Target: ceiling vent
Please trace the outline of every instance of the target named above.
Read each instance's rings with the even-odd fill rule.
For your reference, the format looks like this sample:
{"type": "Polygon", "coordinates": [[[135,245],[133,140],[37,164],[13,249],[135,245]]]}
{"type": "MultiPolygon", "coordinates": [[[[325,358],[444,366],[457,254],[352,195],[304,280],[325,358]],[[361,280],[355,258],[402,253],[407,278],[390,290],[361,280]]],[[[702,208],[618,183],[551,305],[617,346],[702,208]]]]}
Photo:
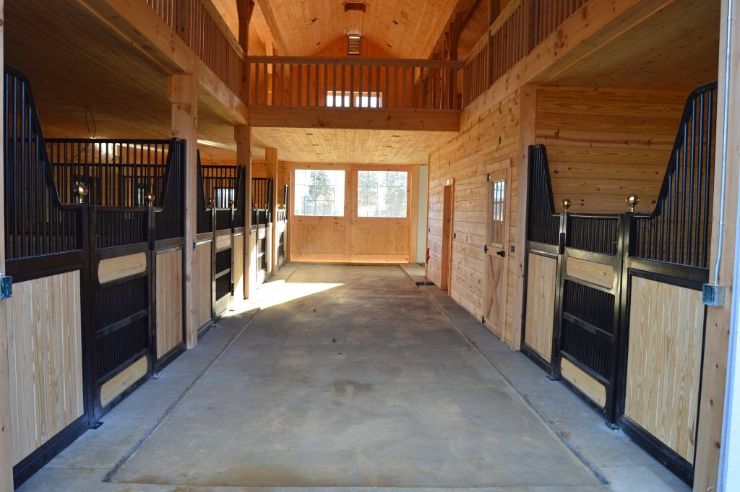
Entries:
{"type": "Polygon", "coordinates": [[[366,11],[367,5],[362,2],[345,2],[344,5],[344,12],[360,12],[364,14],[366,11]]]}
{"type": "Polygon", "coordinates": [[[361,37],[359,34],[348,34],[348,55],[360,55],[361,37]]]}

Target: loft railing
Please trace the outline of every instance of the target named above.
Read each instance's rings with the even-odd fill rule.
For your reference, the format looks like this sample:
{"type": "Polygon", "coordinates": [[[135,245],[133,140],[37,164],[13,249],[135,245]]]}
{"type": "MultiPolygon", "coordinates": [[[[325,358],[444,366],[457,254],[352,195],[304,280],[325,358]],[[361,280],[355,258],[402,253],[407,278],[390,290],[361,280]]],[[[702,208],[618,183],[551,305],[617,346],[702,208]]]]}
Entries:
{"type": "Polygon", "coordinates": [[[463,73],[463,81],[464,107],[472,102],[551,34],[567,19],[586,4],[588,0],[512,0],[504,9],[473,49],[465,62],[463,73]]]}
{"type": "Polygon", "coordinates": [[[215,74],[234,94],[240,94],[242,67],[244,56],[243,50],[210,0],[146,0],[150,7],[186,44],[215,74]]]}
{"type": "Polygon", "coordinates": [[[448,61],[303,57],[248,57],[250,87],[247,105],[253,107],[320,108],[378,110],[416,110],[420,109],[458,111],[461,106],[458,74],[462,69],[462,63],[448,61]]]}

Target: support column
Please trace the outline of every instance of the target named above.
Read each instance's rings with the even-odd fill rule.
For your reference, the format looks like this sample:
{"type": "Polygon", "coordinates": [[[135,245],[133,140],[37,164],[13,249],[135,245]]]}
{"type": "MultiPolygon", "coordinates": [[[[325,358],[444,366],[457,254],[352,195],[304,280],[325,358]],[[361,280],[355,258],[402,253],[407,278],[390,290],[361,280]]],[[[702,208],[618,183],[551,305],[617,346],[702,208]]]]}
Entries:
{"type": "MultiPolygon", "coordinates": [[[[723,307],[708,307],[707,312],[696,456],[694,491],[718,491],[718,475],[720,455],[729,443],[722,441],[723,412],[732,410],[724,408],[728,349],[733,293],[733,277],[737,227],[738,182],[740,155],[740,130],[738,123],[740,104],[740,2],[734,1],[733,12],[729,12],[729,0],[722,0],[719,59],[717,114],[716,162],[714,176],[714,192],[711,250],[709,269],[711,283],[720,242],[722,246],[722,254],[719,260],[719,284],[727,288],[723,307]],[[719,192],[722,182],[721,165],[723,138],[723,129],[727,122],[727,151],[726,200],[724,206],[725,220],[723,225],[719,224],[719,192]],[[727,41],[728,28],[732,30],[732,44],[728,46],[727,41]],[[726,122],[724,115],[725,102],[729,105],[726,122]],[[728,14],[732,14],[732,23],[728,23],[728,14]],[[729,74],[725,69],[729,57],[729,74]],[[729,99],[725,97],[726,88],[729,99]],[[720,238],[721,228],[724,235],[720,238]]],[[[726,482],[726,490],[734,490],[726,482]]]]}
{"type": "Polygon", "coordinates": [[[267,167],[268,176],[272,179],[272,193],[270,207],[272,212],[271,216],[270,233],[271,244],[269,250],[270,255],[269,262],[269,267],[273,275],[277,273],[277,265],[278,261],[277,254],[278,249],[277,244],[278,235],[277,230],[278,177],[278,156],[277,149],[273,148],[265,148],[265,156],[267,167]]]}
{"type": "Polygon", "coordinates": [[[186,140],[186,155],[184,208],[185,224],[183,277],[185,284],[185,291],[183,311],[186,330],[185,336],[187,349],[196,348],[198,341],[198,320],[196,319],[197,289],[208,287],[195,285],[194,276],[196,258],[194,248],[197,231],[197,128],[198,108],[196,78],[193,74],[179,74],[170,76],[169,83],[169,97],[172,105],[171,114],[172,137],[186,140]]]}
{"type": "Polygon", "coordinates": [[[255,268],[256,258],[256,243],[253,238],[252,229],[252,199],[251,194],[252,172],[251,147],[251,128],[247,125],[237,125],[235,128],[235,138],[237,150],[237,163],[241,166],[245,166],[245,185],[244,189],[245,217],[244,248],[244,296],[247,298],[251,297],[254,293],[256,281],[256,272],[255,268]]]}
{"type": "MultiPolygon", "coordinates": [[[[9,392],[9,375],[7,333],[5,311],[7,307],[5,302],[0,301],[0,492],[12,492],[14,488],[12,470],[12,444],[10,413],[9,392]]],[[[0,140],[0,217],[4,216],[4,199],[3,195],[4,185],[4,155],[3,142],[0,140]]],[[[0,62],[4,61],[4,0],[0,0],[0,62]]],[[[0,272],[5,272],[5,246],[4,221],[0,221],[0,272]]],[[[0,93],[3,92],[4,77],[0,82],[0,93]]],[[[0,134],[5,130],[0,121],[0,134]]]]}

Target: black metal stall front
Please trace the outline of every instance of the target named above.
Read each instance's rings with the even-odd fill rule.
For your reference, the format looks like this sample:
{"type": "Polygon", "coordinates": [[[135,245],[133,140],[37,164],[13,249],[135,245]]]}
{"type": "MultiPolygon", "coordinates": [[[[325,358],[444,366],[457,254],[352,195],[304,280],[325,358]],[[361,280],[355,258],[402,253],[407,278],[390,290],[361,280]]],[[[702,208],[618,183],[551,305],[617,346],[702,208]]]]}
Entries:
{"type": "Polygon", "coordinates": [[[631,211],[618,215],[589,215],[569,213],[570,200],[562,200],[563,214],[555,214],[545,146],[537,145],[529,148],[529,165],[526,270],[533,268],[539,257],[553,261],[553,310],[550,317],[541,315],[536,321],[547,320],[552,326],[533,326],[531,322],[535,314],[527,307],[540,299],[527,295],[528,290],[542,292],[542,286],[530,284],[532,279],[525,274],[524,330],[522,336],[522,350],[555,378],[562,378],[565,365],[575,368],[603,387],[603,393],[570,384],[604,413],[609,422],[615,423],[685,480],[691,482],[694,464],[670,448],[625,414],[633,279],[640,278],[697,291],[707,282],[711,215],[716,87],[716,83],[697,88],[688,99],[655,209],[648,215],[633,212],[640,198],[633,195],[626,199],[631,211]],[[542,343],[533,332],[540,329],[552,344],[542,343]]]}
{"type": "Polygon", "coordinates": [[[177,355],[182,348],[181,343],[165,357],[157,359],[155,350],[156,342],[155,252],[163,247],[182,248],[183,232],[184,142],[177,140],[122,140],[44,139],[28,80],[15,70],[5,68],[4,122],[5,126],[5,250],[8,274],[18,283],[74,271],[80,271],[80,293],[68,293],[79,301],[81,329],[84,414],[46,442],[13,468],[17,485],[88,428],[95,425],[102,415],[156,369],[177,355]],[[102,387],[143,357],[146,371],[119,391],[109,392],[110,399],[101,398],[102,387]],[[106,268],[123,257],[127,263],[122,274],[119,267],[106,268]]]}

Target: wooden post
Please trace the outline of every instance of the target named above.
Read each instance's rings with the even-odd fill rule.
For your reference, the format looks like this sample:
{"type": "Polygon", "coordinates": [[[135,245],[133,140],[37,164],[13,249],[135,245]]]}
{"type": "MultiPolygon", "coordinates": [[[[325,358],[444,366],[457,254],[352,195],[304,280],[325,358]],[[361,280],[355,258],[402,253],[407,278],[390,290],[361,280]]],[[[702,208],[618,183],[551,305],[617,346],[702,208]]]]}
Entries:
{"type": "Polygon", "coordinates": [[[271,217],[271,229],[270,234],[271,244],[269,250],[270,256],[268,266],[273,274],[277,273],[277,225],[278,181],[278,158],[277,149],[273,148],[265,148],[265,156],[267,167],[268,176],[272,179],[272,196],[270,206],[272,212],[271,217]]]}
{"type": "MultiPolygon", "coordinates": [[[[0,301],[0,492],[11,492],[14,488],[12,470],[12,450],[11,446],[12,440],[10,414],[9,391],[9,377],[7,331],[5,319],[6,302],[0,301]]],[[[3,192],[4,174],[4,157],[3,141],[0,139],[0,217],[4,216],[4,199],[3,192]]],[[[4,0],[0,0],[0,62],[4,60],[4,0]]],[[[0,271],[5,273],[5,246],[4,221],[0,221],[0,271]]],[[[0,93],[3,89],[4,77],[0,82],[0,93]]],[[[5,132],[0,121],[0,133],[5,132]]]]}
{"type": "Polygon", "coordinates": [[[708,308],[707,313],[704,355],[696,453],[694,491],[717,491],[718,464],[721,446],[729,333],[736,230],[736,212],[738,196],[738,163],[740,159],[740,127],[737,122],[740,114],[740,3],[734,2],[733,23],[734,33],[732,47],[726,44],[728,8],[728,0],[722,0],[722,8],[720,38],[717,114],[717,141],[714,194],[710,265],[710,282],[717,255],[719,240],[719,192],[721,184],[720,159],[722,155],[722,130],[724,123],[723,108],[725,101],[725,58],[728,49],[732,59],[729,94],[727,170],[726,185],[725,220],[722,256],[720,260],[720,284],[727,287],[725,305],[720,308],[708,308]]]}
{"type": "Polygon", "coordinates": [[[251,192],[252,172],[251,149],[251,131],[249,125],[239,125],[235,127],[235,138],[237,149],[237,163],[245,168],[245,221],[244,244],[244,295],[247,299],[252,295],[255,287],[256,278],[256,274],[254,270],[254,264],[256,260],[255,252],[253,251],[256,246],[252,240],[252,203],[251,192]]]}
{"type": "Polygon", "coordinates": [[[512,259],[515,263],[515,290],[513,304],[511,335],[511,344],[516,350],[520,349],[523,330],[523,316],[526,251],[526,216],[528,193],[529,146],[535,144],[536,86],[528,85],[520,89],[519,158],[512,163],[511,176],[516,176],[518,195],[518,202],[516,206],[516,217],[512,217],[516,222],[515,251],[512,259]]]}
{"type": "MultiPolygon", "coordinates": [[[[186,327],[186,345],[188,349],[196,347],[198,340],[197,334],[199,326],[196,317],[196,288],[193,277],[196,259],[194,247],[197,231],[197,200],[196,196],[197,184],[197,129],[198,107],[196,77],[191,74],[179,74],[170,76],[169,83],[169,95],[172,106],[171,113],[172,137],[186,140],[185,187],[184,211],[185,217],[184,258],[183,275],[185,285],[184,312],[186,327]]],[[[202,289],[207,286],[197,286],[202,289]]]]}

